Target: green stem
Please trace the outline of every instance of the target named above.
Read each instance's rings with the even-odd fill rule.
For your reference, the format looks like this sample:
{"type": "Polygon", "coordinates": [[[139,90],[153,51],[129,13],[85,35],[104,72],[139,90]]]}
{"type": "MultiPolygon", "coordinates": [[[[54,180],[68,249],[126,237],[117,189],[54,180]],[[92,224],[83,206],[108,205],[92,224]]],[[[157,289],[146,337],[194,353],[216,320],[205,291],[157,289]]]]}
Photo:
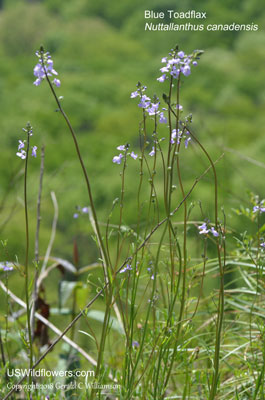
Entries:
{"type": "MultiPolygon", "coordinates": [[[[221,255],[221,250],[220,245],[218,240],[216,240],[218,259],[220,278],[220,286],[218,306],[217,314],[216,335],[215,349],[214,362],[214,371],[212,379],[210,391],[209,400],[214,400],[217,390],[218,383],[219,379],[219,363],[221,343],[222,326],[223,322],[224,312],[224,267],[222,266],[221,255]]],[[[215,198],[215,229],[218,230],[218,194],[217,175],[215,167],[213,161],[204,147],[192,132],[189,127],[190,134],[193,139],[200,147],[208,159],[212,167],[213,172],[214,176],[215,198]]]]}
{"type": "Polygon", "coordinates": [[[127,156],[128,149],[127,147],[124,156],[124,160],[122,172],[122,177],[121,192],[120,203],[120,207],[119,214],[120,212],[119,218],[119,222],[117,234],[118,234],[117,241],[116,261],[115,265],[114,272],[117,270],[120,257],[121,255],[122,245],[122,243],[120,247],[120,243],[121,229],[123,213],[124,203],[125,183],[125,172],[126,168],[127,156]]]}
{"type": "MultiPolygon", "coordinates": [[[[29,352],[30,361],[29,365],[31,371],[33,366],[33,348],[32,344],[31,325],[30,307],[29,284],[29,268],[28,264],[29,254],[29,229],[28,216],[27,193],[27,183],[28,161],[29,150],[30,132],[31,128],[29,124],[27,126],[27,133],[26,156],[25,160],[24,181],[24,198],[25,220],[25,230],[26,238],[25,261],[25,297],[26,301],[27,319],[28,332],[29,352]]],[[[29,374],[29,382],[30,384],[32,379],[29,374]]]]}
{"type": "Polygon", "coordinates": [[[74,129],[73,128],[68,117],[63,109],[54,89],[47,73],[43,60],[42,59],[42,64],[48,84],[52,93],[54,97],[59,110],[63,117],[69,129],[72,136],[79,161],[82,169],[86,184],[92,212],[96,230],[99,242],[99,247],[103,253],[102,256],[104,259],[107,266],[108,264],[108,255],[106,250],[104,244],[99,227],[97,216],[94,203],[90,182],[87,173],[81,154],[79,146],[74,129]]]}

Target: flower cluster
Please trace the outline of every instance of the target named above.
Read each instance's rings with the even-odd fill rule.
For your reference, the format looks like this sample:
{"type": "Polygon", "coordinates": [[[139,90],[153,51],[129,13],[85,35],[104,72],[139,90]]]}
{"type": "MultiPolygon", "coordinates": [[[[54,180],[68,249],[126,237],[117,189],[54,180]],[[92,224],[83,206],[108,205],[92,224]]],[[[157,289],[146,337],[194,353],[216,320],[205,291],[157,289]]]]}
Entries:
{"type": "Polygon", "coordinates": [[[155,151],[155,147],[153,145],[151,152],[150,150],[149,154],[152,158],[154,156],[156,152],[155,151]]]}
{"type": "Polygon", "coordinates": [[[78,218],[80,214],[88,214],[89,212],[89,211],[88,207],[84,207],[82,208],[78,206],[76,207],[76,211],[73,215],[73,218],[77,219],[78,218]]]}
{"type": "Polygon", "coordinates": [[[209,233],[210,232],[214,237],[218,237],[219,235],[219,234],[214,227],[208,227],[207,222],[204,222],[202,225],[198,226],[199,232],[199,234],[203,234],[205,235],[209,233]]]}
{"type": "Polygon", "coordinates": [[[163,82],[171,76],[176,80],[181,74],[187,77],[191,74],[191,66],[197,66],[197,60],[202,53],[202,51],[196,50],[190,55],[185,54],[184,51],[175,50],[169,53],[169,57],[163,57],[161,62],[167,64],[160,69],[162,75],[156,79],[160,82],[163,82]]]}
{"type": "Polygon", "coordinates": [[[261,213],[265,212],[265,206],[264,204],[265,200],[261,200],[260,202],[256,204],[253,208],[253,212],[255,213],[257,212],[261,213]]]}
{"type": "Polygon", "coordinates": [[[173,128],[171,136],[171,141],[170,139],[171,144],[176,144],[174,143],[180,144],[181,139],[183,139],[185,142],[185,148],[187,148],[190,141],[191,141],[190,132],[187,130],[182,130],[178,129],[178,132],[175,128],[174,130],[173,128]]]}
{"type": "Polygon", "coordinates": [[[128,263],[125,267],[120,270],[120,273],[123,273],[129,270],[132,270],[131,264],[128,263]]]}
{"type": "Polygon", "coordinates": [[[140,345],[138,341],[133,340],[132,343],[132,347],[134,348],[138,348],[140,345]]]}
{"type": "Polygon", "coordinates": [[[5,272],[8,272],[13,270],[14,268],[13,269],[13,264],[9,262],[1,262],[0,265],[0,271],[1,269],[5,272]]]}
{"type": "Polygon", "coordinates": [[[162,123],[167,123],[167,119],[164,114],[164,112],[168,109],[164,108],[163,107],[161,112],[159,109],[160,102],[158,97],[154,96],[152,100],[146,95],[144,93],[147,87],[143,86],[139,83],[137,85],[137,90],[133,92],[132,92],[130,97],[133,98],[140,97],[140,102],[138,103],[138,107],[143,108],[150,116],[154,116],[155,115],[159,116],[159,122],[162,123]]]}
{"type": "MultiPolygon", "coordinates": [[[[53,61],[48,51],[45,54],[42,48],[41,50],[36,52],[36,55],[39,59],[39,61],[34,68],[33,72],[35,77],[37,78],[34,82],[33,81],[34,85],[39,86],[42,81],[46,78],[46,74],[48,76],[53,76],[53,75],[57,76],[59,74],[54,70],[53,65],[53,61]]],[[[59,79],[55,78],[54,78],[52,82],[53,82],[55,86],[60,87],[61,83],[59,79]]]]}
{"type": "MultiPolygon", "coordinates": [[[[112,160],[114,162],[112,163],[121,164],[122,159],[124,156],[124,154],[123,153],[127,153],[129,146],[128,144],[124,145],[121,145],[117,147],[117,150],[124,152],[122,153],[121,152],[118,156],[114,156],[112,160]]],[[[129,156],[135,160],[138,158],[138,155],[133,152],[135,151],[132,151],[128,153],[129,156]]]]}
{"type": "Polygon", "coordinates": [[[153,264],[153,261],[149,261],[149,267],[147,267],[147,270],[150,275],[152,281],[153,280],[154,280],[153,264]]]}
{"type": "MultiPolygon", "coordinates": [[[[25,149],[26,140],[18,140],[18,150],[16,154],[16,155],[22,159],[26,159],[27,153],[25,149]]],[[[33,134],[32,132],[32,128],[28,123],[26,130],[25,128],[21,129],[28,134],[30,136],[34,135],[33,134]]],[[[37,155],[37,145],[36,147],[35,145],[31,147],[31,156],[35,157],[36,159],[37,155]]]]}

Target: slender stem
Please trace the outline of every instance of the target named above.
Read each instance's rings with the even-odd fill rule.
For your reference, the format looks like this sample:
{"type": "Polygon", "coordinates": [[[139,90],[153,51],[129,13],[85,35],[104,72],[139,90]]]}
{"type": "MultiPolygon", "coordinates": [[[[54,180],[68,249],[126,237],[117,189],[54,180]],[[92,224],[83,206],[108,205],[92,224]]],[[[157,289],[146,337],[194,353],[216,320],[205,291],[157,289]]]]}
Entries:
{"type": "Polygon", "coordinates": [[[104,244],[101,233],[99,227],[96,211],[92,194],[90,182],[87,173],[80,150],[79,146],[74,129],[73,128],[68,117],[63,109],[59,100],[52,84],[46,71],[46,68],[42,58],[42,64],[48,84],[53,95],[60,112],[62,115],[69,129],[72,136],[79,161],[82,169],[86,184],[92,212],[94,220],[98,238],[100,246],[99,246],[102,251],[102,256],[104,259],[107,266],[108,264],[108,255],[106,250],[104,244]]]}
{"type": "MultiPolygon", "coordinates": [[[[0,326],[0,348],[2,363],[2,367],[5,368],[6,363],[4,349],[2,338],[1,328],[1,324],[0,326]]],[[[7,373],[5,373],[6,380],[8,378],[7,373]]]]}
{"type": "MultiPolygon", "coordinates": [[[[218,309],[216,329],[216,341],[215,345],[214,366],[214,371],[211,384],[209,400],[214,400],[217,391],[217,387],[219,379],[219,359],[221,343],[222,326],[223,322],[224,312],[224,270],[221,259],[221,250],[220,245],[218,240],[216,240],[218,259],[220,278],[220,287],[219,296],[218,309]]],[[[217,175],[215,167],[213,161],[204,147],[192,132],[189,127],[188,129],[191,136],[200,147],[208,159],[212,167],[213,172],[214,176],[214,183],[215,205],[215,229],[218,230],[218,194],[217,175]]]]}
{"type": "Polygon", "coordinates": [[[36,228],[35,245],[35,261],[38,265],[39,261],[39,234],[41,218],[41,202],[42,190],[43,182],[44,168],[45,148],[46,147],[42,146],[41,151],[41,162],[40,171],[39,188],[37,204],[37,224],[36,228]]]}
{"type": "MultiPolygon", "coordinates": [[[[162,245],[163,241],[167,228],[167,224],[166,224],[160,239],[156,256],[154,273],[154,277],[151,295],[149,302],[146,316],[142,334],[141,337],[141,341],[137,355],[137,357],[131,373],[129,387],[132,387],[132,384],[134,380],[134,376],[136,371],[137,366],[140,360],[144,345],[145,337],[147,333],[147,329],[148,325],[149,317],[151,310],[155,292],[157,275],[157,268],[159,260],[162,245]]],[[[130,391],[127,396],[131,395],[130,391]]]]}
{"type": "Polygon", "coordinates": [[[125,172],[127,164],[127,155],[128,149],[127,147],[124,156],[124,161],[121,175],[122,180],[121,187],[121,191],[119,217],[119,223],[117,233],[118,234],[117,241],[117,246],[116,261],[114,269],[114,271],[116,270],[118,265],[121,253],[122,248],[122,244],[120,247],[120,243],[121,229],[122,221],[124,205],[125,182],[125,172]]]}
{"type": "MultiPolygon", "coordinates": [[[[99,250],[101,254],[103,266],[103,269],[105,265],[108,272],[110,264],[108,257],[108,253],[105,246],[100,230],[93,198],[92,193],[90,182],[88,176],[80,150],[76,135],[74,130],[71,124],[69,119],[63,109],[47,73],[46,68],[44,64],[43,56],[42,56],[41,60],[43,69],[49,86],[54,97],[59,110],[63,117],[69,129],[72,136],[79,161],[82,169],[86,184],[92,213],[94,221],[96,234],[99,243],[99,250]]],[[[108,307],[111,301],[112,288],[111,287],[111,279],[106,280],[107,277],[105,275],[105,284],[104,288],[106,289],[107,304],[101,338],[100,350],[98,356],[98,362],[96,376],[100,371],[100,364],[102,360],[104,346],[105,344],[105,333],[107,329],[109,318],[110,309],[109,311],[108,307]]],[[[43,55],[44,51],[42,48],[41,52],[43,55]]],[[[92,391],[92,395],[95,393],[92,391]]]]}
{"type": "MultiPolygon", "coordinates": [[[[168,115],[169,135],[168,145],[167,160],[166,171],[165,190],[165,194],[164,192],[165,200],[165,206],[167,214],[169,214],[170,210],[168,208],[168,194],[170,193],[169,188],[170,165],[170,156],[172,147],[171,140],[172,128],[171,111],[169,106],[168,111],[168,115]]],[[[168,105],[172,104],[171,103],[171,101],[173,82],[173,78],[171,75],[169,88],[168,105]]]]}
{"type": "MultiPolygon", "coordinates": [[[[57,223],[58,219],[58,211],[59,213],[58,205],[56,197],[55,192],[52,191],[51,193],[51,197],[54,209],[54,215],[52,224],[51,233],[50,239],[46,250],[45,255],[41,269],[41,275],[45,272],[47,264],[49,260],[50,255],[55,238],[56,232],[57,223]]],[[[38,278],[37,286],[39,291],[39,289],[40,283],[38,278]]]]}
{"type": "Polygon", "coordinates": [[[35,317],[36,303],[38,296],[38,285],[37,285],[39,274],[39,236],[41,217],[41,205],[42,187],[43,183],[44,165],[45,148],[46,147],[42,146],[41,153],[41,160],[40,173],[39,188],[37,204],[37,222],[35,240],[35,270],[34,285],[34,289],[32,297],[31,323],[32,331],[32,341],[34,341],[34,323],[35,317]]]}
{"type": "MultiPolygon", "coordinates": [[[[181,323],[183,316],[185,306],[186,292],[186,279],[187,257],[187,210],[186,197],[183,185],[180,166],[180,160],[179,155],[181,143],[181,138],[178,138],[179,121],[179,117],[180,109],[179,111],[180,95],[180,83],[181,73],[179,73],[177,84],[177,113],[174,112],[171,106],[170,97],[168,101],[169,113],[174,115],[176,119],[176,134],[177,140],[173,147],[173,153],[171,161],[170,172],[169,192],[168,197],[169,198],[168,205],[169,212],[170,212],[171,202],[171,189],[173,181],[173,169],[175,158],[177,163],[177,172],[179,184],[183,201],[184,212],[183,221],[183,262],[182,281],[182,295],[180,304],[180,308],[178,320],[178,325],[174,349],[170,365],[167,372],[164,387],[167,385],[171,372],[173,365],[175,354],[177,350],[177,345],[180,332],[181,328],[181,323]],[[174,154],[177,149],[177,155],[174,154]]],[[[172,288],[173,290],[174,276],[174,259],[173,254],[171,254],[172,261],[171,262],[172,288]]],[[[172,307],[175,301],[177,293],[174,294],[172,307]]],[[[169,226],[170,232],[170,236],[172,231],[169,226]]],[[[180,278],[178,282],[180,282],[180,278]]],[[[171,240],[170,245],[171,247],[171,240]]]]}
{"type": "MultiPolygon", "coordinates": [[[[29,284],[29,268],[28,264],[29,256],[29,230],[28,215],[27,192],[27,181],[28,165],[29,147],[31,127],[28,123],[27,128],[27,132],[26,155],[25,161],[24,180],[24,198],[25,220],[25,232],[26,238],[25,261],[25,294],[27,310],[27,321],[28,331],[29,353],[29,358],[30,364],[29,362],[30,369],[32,369],[33,363],[33,350],[32,341],[31,328],[30,307],[29,284]]],[[[31,381],[31,376],[29,376],[29,384],[31,381]]]]}

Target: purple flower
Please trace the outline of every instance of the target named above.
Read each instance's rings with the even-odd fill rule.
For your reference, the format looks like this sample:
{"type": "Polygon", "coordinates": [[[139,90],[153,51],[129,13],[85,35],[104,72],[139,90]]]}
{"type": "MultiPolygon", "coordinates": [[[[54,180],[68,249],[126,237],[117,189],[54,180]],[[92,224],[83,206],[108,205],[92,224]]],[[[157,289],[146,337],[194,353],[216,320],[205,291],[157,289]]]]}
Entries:
{"type": "Polygon", "coordinates": [[[53,68],[53,61],[49,58],[47,61],[47,70],[51,72],[52,74],[57,75],[58,75],[57,70],[56,72],[53,68]]]}
{"type": "Polygon", "coordinates": [[[185,139],[185,148],[189,147],[188,146],[188,144],[191,140],[192,139],[188,136],[189,134],[189,132],[187,130],[185,134],[182,133],[184,132],[178,129],[178,133],[175,128],[172,131],[170,143],[174,145],[177,139],[177,144],[181,144],[180,143],[182,136],[184,136],[183,139],[185,139]]]}
{"type": "Polygon", "coordinates": [[[180,69],[177,69],[174,65],[170,73],[173,77],[174,78],[178,78],[180,71],[180,69]]]}
{"type": "Polygon", "coordinates": [[[148,108],[147,111],[150,116],[153,115],[158,114],[158,111],[159,103],[154,104],[153,102],[151,105],[152,106],[148,108]]]}
{"type": "Polygon", "coordinates": [[[141,100],[139,104],[137,105],[142,108],[146,108],[149,107],[151,102],[150,103],[150,98],[145,95],[144,94],[141,98],[141,100]]]}
{"type": "Polygon", "coordinates": [[[219,234],[215,229],[214,227],[211,227],[211,233],[212,233],[214,237],[218,237],[219,235],[219,234]]]}
{"type": "Polygon", "coordinates": [[[37,79],[32,83],[36,86],[39,86],[42,81],[43,80],[39,78],[37,79]]]}
{"type": "Polygon", "coordinates": [[[137,91],[135,91],[131,93],[130,97],[133,98],[137,98],[135,97],[139,96],[139,92],[137,91]]]}
{"type": "Polygon", "coordinates": [[[178,59],[172,58],[174,59],[172,59],[168,61],[168,65],[179,64],[180,60],[178,59]]]}
{"type": "Polygon", "coordinates": [[[208,234],[209,230],[208,228],[207,230],[207,226],[206,222],[204,223],[200,226],[198,226],[199,232],[199,234],[208,234]]]}
{"type": "Polygon", "coordinates": [[[74,219],[76,219],[80,216],[79,215],[78,213],[74,213],[73,216],[74,219]]]}
{"type": "Polygon", "coordinates": [[[138,157],[138,155],[136,154],[132,151],[130,154],[130,155],[135,161],[138,157]]]}
{"type": "Polygon", "coordinates": [[[181,67],[181,72],[182,72],[184,76],[186,76],[190,75],[191,71],[190,66],[186,64],[184,67],[181,67]]]}
{"type": "Polygon", "coordinates": [[[43,67],[39,62],[34,68],[33,72],[34,76],[41,80],[45,78],[45,72],[43,67]]]}
{"type": "Polygon", "coordinates": [[[177,104],[176,107],[177,110],[178,108],[181,112],[183,110],[183,106],[179,104],[177,104]]]}
{"type": "Polygon", "coordinates": [[[191,142],[191,138],[189,137],[188,136],[185,140],[185,148],[187,148],[189,143],[190,140],[191,142]]]}
{"type": "Polygon", "coordinates": [[[125,151],[126,150],[125,145],[121,145],[116,148],[121,151],[125,151]]]}
{"type": "Polygon", "coordinates": [[[179,51],[178,54],[179,57],[182,58],[186,55],[185,54],[183,51],[179,51]]]}
{"type": "Polygon", "coordinates": [[[172,132],[170,142],[172,144],[176,143],[175,142],[176,134],[176,130],[175,128],[172,132]]]}
{"type": "Polygon", "coordinates": [[[21,151],[16,153],[16,155],[22,159],[25,159],[26,157],[26,151],[25,150],[21,150],[21,151]]]}
{"type": "Polygon", "coordinates": [[[175,128],[174,130],[173,128],[171,136],[171,144],[174,144],[177,137],[177,144],[181,143],[180,142],[181,136],[182,136],[182,132],[178,129],[178,133],[175,128]]]}
{"type": "Polygon", "coordinates": [[[163,73],[169,72],[170,67],[168,64],[166,67],[163,67],[159,70],[163,73]]]}
{"type": "Polygon", "coordinates": [[[19,150],[25,147],[25,141],[23,141],[19,140],[18,150],[19,150]]]}
{"type": "Polygon", "coordinates": [[[112,163],[120,164],[121,164],[121,163],[123,156],[120,152],[119,156],[114,156],[112,161],[114,162],[112,163]]]}
{"type": "Polygon", "coordinates": [[[161,68],[160,67],[160,71],[164,74],[160,77],[156,79],[159,80],[157,81],[164,82],[167,77],[168,72],[174,79],[175,79],[179,78],[180,72],[185,76],[186,76],[190,75],[191,71],[190,64],[194,66],[198,65],[196,60],[195,62],[195,58],[198,56],[198,52],[194,51],[193,54],[189,55],[185,55],[185,51],[180,51],[176,53],[176,51],[175,51],[171,54],[169,59],[166,57],[162,58],[162,62],[167,64],[161,68]]]}
{"type": "Polygon", "coordinates": [[[13,264],[9,262],[4,262],[0,263],[0,268],[4,270],[2,271],[9,272],[7,271],[11,271],[15,268],[13,268],[13,264]]]}
{"type": "Polygon", "coordinates": [[[160,82],[163,83],[166,79],[166,75],[164,74],[158,78],[156,79],[160,82]]]}
{"type": "Polygon", "coordinates": [[[138,348],[139,346],[139,342],[137,341],[132,341],[132,347],[134,347],[138,348]]]}
{"type": "MultiPolygon", "coordinates": [[[[36,54],[40,61],[35,66],[33,70],[33,75],[37,78],[33,83],[34,85],[39,86],[42,81],[46,78],[46,76],[58,75],[57,71],[54,70],[53,65],[53,61],[50,55],[47,51],[46,53],[37,51],[36,54]]],[[[61,84],[60,80],[55,78],[53,82],[58,88],[61,84]]]]}
{"type": "Polygon", "coordinates": [[[205,234],[205,235],[209,233],[210,231],[214,237],[218,237],[219,235],[219,234],[214,227],[208,228],[207,223],[208,222],[204,222],[201,226],[198,227],[199,231],[199,234],[205,234]]]}
{"type": "Polygon", "coordinates": [[[61,85],[61,83],[59,79],[54,78],[53,83],[54,83],[56,87],[60,87],[61,85]]]}
{"type": "Polygon", "coordinates": [[[37,156],[37,152],[36,154],[37,148],[37,146],[33,146],[32,148],[32,152],[31,155],[36,158],[37,156]]]}
{"type": "Polygon", "coordinates": [[[132,270],[132,268],[130,264],[127,264],[124,268],[120,270],[120,273],[123,273],[127,271],[128,270],[132,270]]]}
{"type": "Polygon", "coordinates": [[[161,111],[160,116],[159,122],[162,123],[167,123],[167,119],[164,115],[164,112],[162,112],[161,111]]]}
{"type": "Polygon", "coordinates": [[[261,213],[265,212],[265,207],[263,207],[264,200],[263,202],[263,199],[260,203],[260,205],[257,205],[253,207],[253,211],[254,213],[258,211],[261,213]]]}
{"type": "Polygon", "coordinates": [[[149,154],[152,158],[155,154],[155,149],[153,146],[152,149],[150,153],[149,154]]]}
{"type": "MultiPolygon", "coordinates": [[[[27,155],[27,153],[24,148],[25,148],[25,140],[18,140],[19,144],[18,145],[18,150],[16,154],[16,155],[22,159],[26,159],[27,155]]],[[[22,128],[23,131],[27,133],[28,136],[32,136],[33,135],[32,128],[29,123],[28,123],[26,128],[22,128]]],[[[38,156],[37,155],[36,153],[37,147],[38,146],[33,146],[31,155],[34,157],[38,156]]]]}
{"type": "Polygon", "coordinates": [[[87,214],[88,214],[89,211],[88,207],[83,207],[82,209],[82,213],[87,214]]]}

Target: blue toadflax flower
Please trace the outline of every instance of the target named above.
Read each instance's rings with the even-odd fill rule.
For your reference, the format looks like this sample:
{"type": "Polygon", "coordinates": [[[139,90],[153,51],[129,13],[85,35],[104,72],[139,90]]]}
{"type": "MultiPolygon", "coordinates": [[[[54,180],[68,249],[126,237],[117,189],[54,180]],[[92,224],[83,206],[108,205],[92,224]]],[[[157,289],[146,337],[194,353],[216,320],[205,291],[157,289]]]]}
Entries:
{"type": "Polygon", "coordinates": [[[177,79],[181,74],[186,77],[191,74],[191,66],[197,66],[197,60],[202,53],[202,51],[198,50],[194,50],[192,54],[188,55],[183,51],[172,50],[168,57],[163,57],[161,61],[162,63],[166,63],[166,65],[159,69],[162,73],[162,75],[156,79],[162,83],[172,75],[173,79],[177,79]]]}
{"type": "Polygon", "coordinates": [[[36,150],[37,152],[37,146],[33,146],[32,148],[32,152],[31,155],[36,158],[37,155],[36,150]]]}
{"type": "Polygon", "coordinates": [[[120,273],[123,273],[129,270],[132,270],[131,264],[127,264],[124,268],[120,270],[120,273]]]}
{"type": "Polygon", "coordinates": [[[155,149],[153,146],[151,152],[149,152],[149,154],[152,158],[155,154],[155,149]]]}
{"type": "Polygon", "coordinates": [[[13,270],[14,268],[13,269],[13,264],[9,262],[4,261],[6,262],[1,262],[0,265],[0,270],[1,268],[4,272],[8,272],[13,270]]]}
{"type": "MultiPolygon", "coordinates": [[[[25,149],[25,140],[18,140],[18,150],[16,154],[19,158],[24,159],[26,159],[27,155],[27,153],[25,149]]],[[[27,128],[25,129],[26,128],[21,129],[29,135],[29,137],[33,135],[32,130],[32,128],[28,122],[27,128]]],[[[37,156],[37,146],[33,146],[32,149],[31,155],[36,158],[37,156]]]]}
{"type": "Polygon", "coordinates": [[[138,155],[136,154],[132,151],[130,154],[130,155],[135,161],[138,157],[138,155]]]}
{"type": "Polygon", "coordinates": [[[114,162],[112,163],[121,164],[122,158],[123,158],[123,154],[120,153],[119,156],[114,156],[112,160],[114,162]]]}
{"type": "Polygon", "coordinates": [[[265,212],[265,208],[264,204],[265,200],[261,200],[258,204],[253,207],[253,211],[254,213],[258,212],[261,213],[265,212]]]}
{"type": "Polygon", "coordinates": [[[86,206],[81,208],[80,206],[76,206],[76,211],[73,215],[74,220],[75,219],[79,218],[79,215],[84,214],[88,214],[89,212],[89,207],[86,206]]]}
{"type": "MultiPolygon", "coordinates": [[[[144,93],[147,88],[146,86],[142,86],[139,82],[137,85],[137,90],[131,93],[131,98],[135,98],[139,96],[140,97],[140,101],[137,106],[141,108],[149,114],[149,116],[159,116],[159,120],[157,120],[161,123],[167,123],[167,118],[164,116],[164,112],[159,110],[159,107],[160,103],[159,98],[155,95],[154,95],[152,100],[145,94],[144,93]]],[[[164,76],[166,80],[166,75],[164,75],[164,76]]],[[[166,110],[164,107],[162,110],[166,110]]]]}
{"type": "Polygon", "coordinates": [[[219,235],[219,234],[214,227],[208,227],[207,222],[204,222],[202,225],[198,226],[199,232],[199,234],[206,235],[209,233],[211,233],[214,237],[218,237],[219,235]]]}
{"type": "MultiPolygon", "coordinates": [[[[114,162],[112,163],[121,164],[122,159],[124,156],[121,152],[118,156],[114,156],[112,160],[114,162]]],[[[126,155],[130,145],[128,144],[125,145],[121,145],[117,146],[117,148],[120,152],[121,151],[125,152],[126,155]]],[[[130,155],[135,161],[138,157],[138,155],[132,151],[131,152],[127,154],[130,155]]]]}
{"type": "Polygon", "coordinates": [[[19,140],[18,150],[20,150],[25,147],[25,140],[23,141],[19,140]]]}
{"type": "Polygon", "coordinates": [[[25,150],[21,150],[21,151],[16,153],[16,155],[22,159],[25,159],[26,157],[26,151],[25,150]]]}
{"type": "MultiPolygon", "coordinates": [[[[39,61],[34,68],[33,72],[35,77],[37,78],[33,83],[34,85],[39,86],[42,81],[48,76],[48,77],[52,77],[54,75],[58,75],[57,71],[53,69],[53,61],[50,56],[49,52],[44,52],[41,48],[41,50],[36,52],[36,55],[39,59],[39,61]]],[[[52,82],[53,82],[55,86],[60,87],[61,83],[59,79],[55,78],[54,78],[52,82]]]]}

